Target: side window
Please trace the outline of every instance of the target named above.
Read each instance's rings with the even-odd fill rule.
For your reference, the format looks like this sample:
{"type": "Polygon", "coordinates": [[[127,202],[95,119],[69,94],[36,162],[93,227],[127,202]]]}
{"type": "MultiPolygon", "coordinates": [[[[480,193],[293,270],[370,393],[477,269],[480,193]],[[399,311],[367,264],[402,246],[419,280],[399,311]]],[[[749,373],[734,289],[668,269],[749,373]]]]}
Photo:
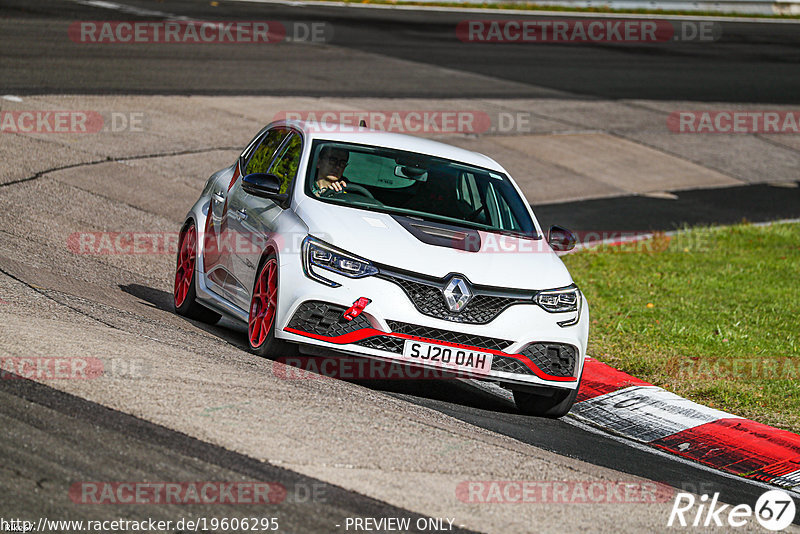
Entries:
{"type": "Polygon", "coordinates": [[[498,197],[500,213],[503,224],[502,228],[508,230],[520,230],[519,225],[504,196],[501,193],[498,197]]]}
{"type": "Polygon", "coordinates": [[[267,172],[281,178],[281,184],[280,193],[288,193],[292,182],[295,178],[297,173],[300,160],[302,144],[300,136],[296,134],[292,134],[292,136],[287,143],[282,153],[274,162],[267,172]]]}
{"type": "Polygon", "coordinates": [[[286,129],[273,129],[268,132],[263,139],[260,144],[251,154],[246,164],[244,171],[244,175],[255,173],[264,173],[268,172],[269,164],[271,163],[275,153],[288,133],[286,129]]]}
{"type": "Polygon", "coordinates": [[[469,204],[472,210],[477,210],[481,208],[482,204],[476,182],[474,175],[470,173],[462,173],[460,179],[460,184],[458,192],[458,198],[469,204]]]}
{"type": "Polygon", "coordinates": [[[490,183],[487,188],[486,197],[487,212],[490,220],[490,224],[498,228],[502,228],[497,197],[494,186],[490,183]]]}

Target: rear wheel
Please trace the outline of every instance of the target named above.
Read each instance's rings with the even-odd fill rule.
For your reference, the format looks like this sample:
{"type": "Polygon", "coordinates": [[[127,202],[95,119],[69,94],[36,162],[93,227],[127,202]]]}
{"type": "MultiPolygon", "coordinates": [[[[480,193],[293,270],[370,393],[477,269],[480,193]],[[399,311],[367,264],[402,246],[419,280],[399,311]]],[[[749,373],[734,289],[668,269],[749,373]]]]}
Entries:
{"type": "Polygon", "coordinates": [[[275,337],[275,324],[278,302],[278,286],[279,278],[277,258],[274,254],[270,254],[263,261],[258,269],[251,300],[248,323],[248,340],[251,350],[260,356],[272,358],[294,354],[296,350],[296,346],[275,337]]]}
{"type": "Polygon", "coordinates": [[[181,234],[179,240],[177,261],[173,296],[176,313],[183,316],[210,324],[214,324],[220,319],[221,315],[199,304],[196,299],[195,275],[197,243],[197,233],[193,221],[181,234]]]}
{"type": "Polygon", "coordinates": [[[574,390],[555,390],[552,396],[547,396],[519,390],[513,390],[515,402],[519,411],[527,415],[551,418],[559,418],[565,415],[569,412],[576,400],[579,387],[574,390]]]}

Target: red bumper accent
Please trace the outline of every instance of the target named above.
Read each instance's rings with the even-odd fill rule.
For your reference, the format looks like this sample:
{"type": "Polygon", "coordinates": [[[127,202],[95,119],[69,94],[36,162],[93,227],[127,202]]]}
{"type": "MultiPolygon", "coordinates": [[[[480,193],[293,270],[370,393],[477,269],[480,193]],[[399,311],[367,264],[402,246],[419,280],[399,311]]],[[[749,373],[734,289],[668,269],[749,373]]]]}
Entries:
{"type": "Polygon", "coordinates": [[[315,334],[292,328],[286,327],[283,331],[336,344],[348,344],[357,342],[370,337],[379,336],[386,336],[429,343],[482,352],[514,358],[526,365],[536,376],[544,380],[563,382],[577,382],[577,377],[563,377],[553,376],[543,372],[528,358],[520,354],[512,354],[490,349],[448,342],[436,339],[426,338],[393,332],[386,332],[372,328],[365,328],[338,336],[326,336],[315,334]]]}

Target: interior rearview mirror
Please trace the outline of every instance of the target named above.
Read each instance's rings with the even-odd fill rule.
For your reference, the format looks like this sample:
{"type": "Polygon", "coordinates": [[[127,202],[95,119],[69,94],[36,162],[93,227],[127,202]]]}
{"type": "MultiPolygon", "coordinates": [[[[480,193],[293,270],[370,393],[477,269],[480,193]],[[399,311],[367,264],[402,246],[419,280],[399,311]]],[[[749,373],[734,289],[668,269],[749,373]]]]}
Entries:
{"type": "Polygon", "coordinates": [[[427,180],[428,174],[427,170],[420,168],[400,165],[396,165],[394,175],[401,178],[414,180],[423,182],[427,180]]]}

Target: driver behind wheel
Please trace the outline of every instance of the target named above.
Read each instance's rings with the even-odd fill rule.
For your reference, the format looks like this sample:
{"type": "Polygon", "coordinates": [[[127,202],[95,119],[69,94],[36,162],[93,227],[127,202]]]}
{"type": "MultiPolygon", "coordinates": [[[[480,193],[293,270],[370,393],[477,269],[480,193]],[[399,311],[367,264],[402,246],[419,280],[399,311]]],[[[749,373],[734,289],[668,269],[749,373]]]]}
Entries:
{"type": "Polygon", "coordinates": [[[318,197],[320,193],[328,190],[335,192],[342,192],[347,185],[343,178],[343,172],[349,161],[349,151],[338,148],[327,146],[322,149],[318,165],[314,192],[318,197]]]}

